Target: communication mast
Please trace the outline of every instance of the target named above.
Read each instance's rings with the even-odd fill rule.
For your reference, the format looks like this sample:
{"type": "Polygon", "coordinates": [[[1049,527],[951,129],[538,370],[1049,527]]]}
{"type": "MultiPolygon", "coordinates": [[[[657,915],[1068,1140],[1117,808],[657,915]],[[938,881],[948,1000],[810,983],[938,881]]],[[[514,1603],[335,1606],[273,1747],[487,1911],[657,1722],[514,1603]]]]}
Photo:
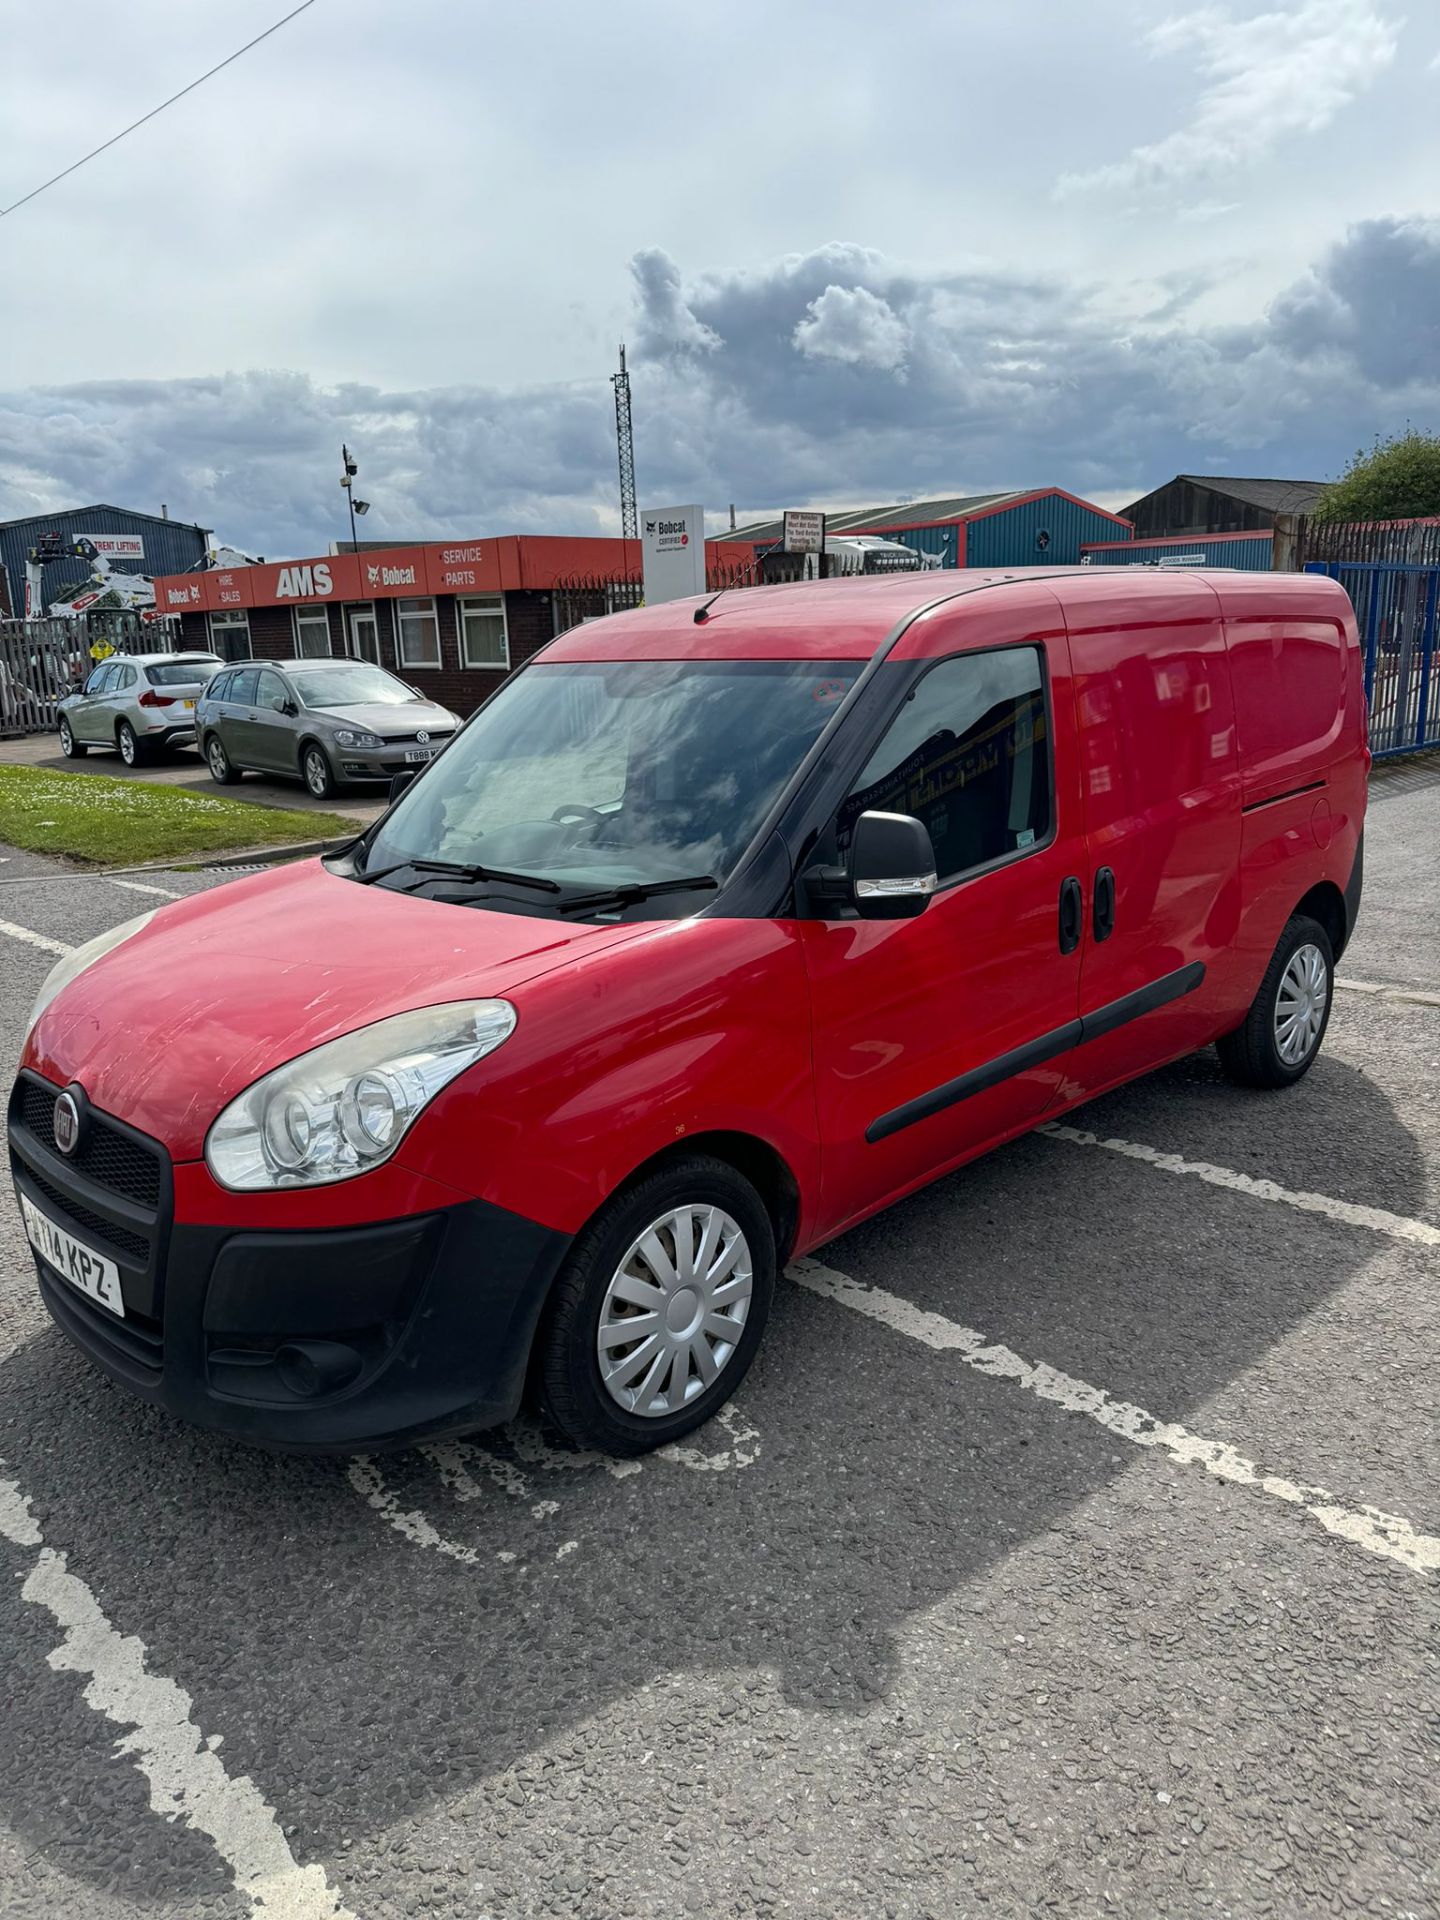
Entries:
{"type": "Polygon", "coordinates": [[[638,539],[638,520],[630,389],[624,343],[619,347],[619,372],[610,377],[614,386],[622,526],[622,538],[629,540],[638,539]]]}

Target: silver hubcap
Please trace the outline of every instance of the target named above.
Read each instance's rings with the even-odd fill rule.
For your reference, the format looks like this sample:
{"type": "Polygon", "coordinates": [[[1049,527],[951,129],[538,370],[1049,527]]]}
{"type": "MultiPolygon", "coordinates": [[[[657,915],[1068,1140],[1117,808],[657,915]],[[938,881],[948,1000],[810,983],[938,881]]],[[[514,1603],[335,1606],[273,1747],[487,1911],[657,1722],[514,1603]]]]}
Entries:
{"type": "Polygon", "coordinates": [[[1323,1024],[1328,1003],[1328,979],[1323,955],[1314,944],[1305,944],[1297,949],[1288,962],[1279,985],[1274,1018],[1275,1041],[1281,1061],[1292,1067],[1301,1063],[1313,1049],[1323,1024]]]}
{"type": "Polygon", "coordinates": [[[602,1304],[597,1341],[598,1362],[605,1389],[624,1410],[642,1417],[657,1418],[677,1411],[708,1389],[733,1357],[742,1334],[753,1294],[753,1261],[740,1225],[719,1207],[684,1204],[664,1214],[639,1235],[615,1271],[602,1304]]]}
{"type": "Polygon", "coordinates": [[[323,797],[326,783],[326,770],[323,762],[315,752],[306,757],[306,771],[307,783],[314,794],[323,797]]]}
{"type": "Polygon", "coordinates": [[[209,754],[209,760],[212,773],[218,778],[222,778],[228,768],[225,756],[218,743],[212,743],[209,754]]]}
{"type": "Polygon", "coordinates": [[[134,760],[134,740],[128,731],[122,731],[120,737],[120,751],[122,760],[128,764],[134,760]]]}
{"type": "Polygon", "coordinates": [[[69,753],[72,743],[72,736],[68,724],[62,724],[60,731],[62,750],[69,753]]]}

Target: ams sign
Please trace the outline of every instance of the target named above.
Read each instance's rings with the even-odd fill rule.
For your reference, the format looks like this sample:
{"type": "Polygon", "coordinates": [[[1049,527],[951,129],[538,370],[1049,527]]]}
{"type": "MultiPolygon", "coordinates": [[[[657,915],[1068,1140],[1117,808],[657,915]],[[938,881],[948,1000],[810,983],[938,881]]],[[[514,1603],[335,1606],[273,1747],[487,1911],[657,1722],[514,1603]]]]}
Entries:
{"type": "Polygon", "coordinates": [[[327,597],[333,593],[332,571],[328,563],[314,562],[279,568],[275,594],[278,601],[308,597],[327,597]]]}

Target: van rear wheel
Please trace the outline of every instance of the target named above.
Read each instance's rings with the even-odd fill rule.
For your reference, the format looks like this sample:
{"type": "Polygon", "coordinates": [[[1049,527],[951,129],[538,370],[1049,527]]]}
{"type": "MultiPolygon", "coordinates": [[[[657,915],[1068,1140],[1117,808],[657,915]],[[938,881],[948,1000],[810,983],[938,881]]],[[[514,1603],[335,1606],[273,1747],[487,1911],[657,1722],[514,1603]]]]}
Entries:
{"type": "Polygon", "coordinates": [[[1222,1069],[1235,1084],[1273,1090],[1294,1084],[1307,1072],[1319,1052],[1328,1024],[1334,988],[1334,958],[1329,936],[1319,923],[1305,915],[1296,915],[1288,922],[1243,1025],[1217,1043],[1222,1069]]]}
{"type": "Polygon", "coordinates": [[[615,1196],[577,1237],[552,1289],[539,1339],[539,1384],[544,1411],[572,1444],[622,1455],[640,1455],[686,1434],[716,1413],[744,1379],[759,1344],[774,1294],[776,1259],[773,1226],[757,1191],[733,1166],[699,1154],[677,1160],[615,1196]]]}

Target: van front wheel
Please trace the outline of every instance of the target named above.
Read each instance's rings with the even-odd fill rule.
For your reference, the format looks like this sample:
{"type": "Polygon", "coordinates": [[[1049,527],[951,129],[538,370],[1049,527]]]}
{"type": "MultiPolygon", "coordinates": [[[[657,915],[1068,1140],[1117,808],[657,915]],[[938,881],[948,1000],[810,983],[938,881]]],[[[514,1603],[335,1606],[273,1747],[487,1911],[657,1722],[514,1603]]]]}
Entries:
{"type": "Polygon", "coordinates": [[[703,1423],[725,1403],[743,1379],[758,1347],[774,1292],[776,1253],[772,1223],[756,1189],[733,1168],[720,1160],[698,1154],[677,1160],[614,1197],[578,1236],[553,1287],[540,1337],[539,1380],[544,1410],[575,1445],[623,1455],[639,1455],[676,1439],[703,1423]]]}
{"type": "Polygon", "coordinates": [[[1297,914],[1288,922],[1243,1025],[1216,1043],[1223,1071],[1235,1084],[1266,1089],[1283,1088],[1299,1080],[1314,1062],[1326,1032],[1333,997],[1334,961],[1330,940],[1322,925],[1307,916],[1297,914]]]}

